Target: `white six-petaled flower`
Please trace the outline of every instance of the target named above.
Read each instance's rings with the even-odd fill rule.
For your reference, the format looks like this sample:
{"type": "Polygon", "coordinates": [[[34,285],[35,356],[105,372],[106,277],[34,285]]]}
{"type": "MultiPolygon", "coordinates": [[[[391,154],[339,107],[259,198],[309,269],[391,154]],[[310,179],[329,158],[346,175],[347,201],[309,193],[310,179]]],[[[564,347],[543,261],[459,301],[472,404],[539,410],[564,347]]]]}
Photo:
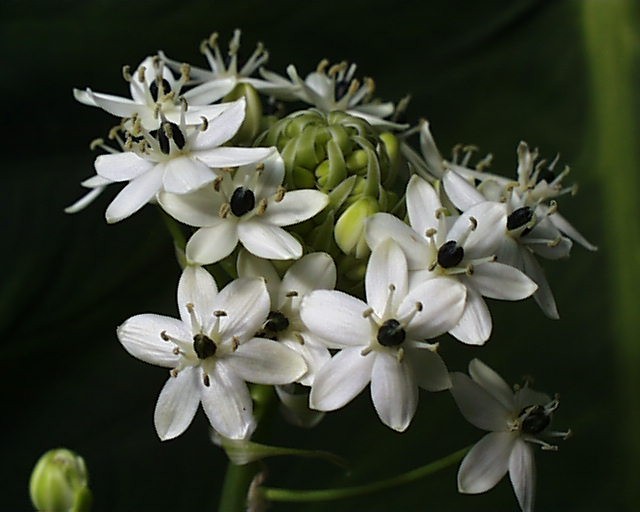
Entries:
{"type": "Polygon", "coordinates": [[[514,392],[498,374],[478,359],[473,359],[469,365],[469,376],[458,372],[451,373],[451,392],[463,416],[476,427],[491,432],[486,435],[471,449],[462,462],[458,474],[458,487],[460,492],[472,494],[482,493],[494,487],[508,471],[519,505],[524,512],[532,512],[534,503],[535,491],[535,476],[534,457],[531,444],[537,444],[547,450],[557,450],[556,446],[547,443],[538,437],[542,435],[567,438],[571,433],[547,431],[553,413],[559,405],[558,398],[552,399],[547,395],[533,390],[525,384],[514,392]]]}
{"type": "Polygon", "coordinates": [[[263,279],[254,278],[236,279],[218,293],[215,281],[207,271],[200,267],[187,267],[180,278],[177,295],[180,319],[151,314],[142,314],[130,318],[116,330],[119,340],[130,354],[146,362],[172,369],[170,377],[160,394],[155,410],[154,420],[157,433],[162,440],[172,439],[185,431],[201,404],[213,428],[223,436],[233,439],[244,439],[250,436],[255,426],[252,410],[252,401],[245,381],[263,384],[286,384],[299,379],[306,371],[306,365],[299,355],[278,342],[255,336],[267,319],[270,299],[263,279]]]}
{"type": "Polygon", "coordinates": [[[300,310],[301,318],[309,330],[330,343],[330,348],[342,349],[318,371],[313,384],[310,397],[310,408],[326,411],[338,409],[348,403],[370,383],[373,404],[382,422],[394,430],[403,431],[409,426],[417,408],[419,387],[432,391],[447,389],[450,383],[446,368],[436,350],[438,346],[424,342],[451,329],[458,321],[464,307],[466,291],[461,284],[436,277],[410,290],[406,259],[400,247],[389,239],[374,248],[368,264],[365,280],[367,303],[339,291],[317,290],[304,297],[300,310]]]}

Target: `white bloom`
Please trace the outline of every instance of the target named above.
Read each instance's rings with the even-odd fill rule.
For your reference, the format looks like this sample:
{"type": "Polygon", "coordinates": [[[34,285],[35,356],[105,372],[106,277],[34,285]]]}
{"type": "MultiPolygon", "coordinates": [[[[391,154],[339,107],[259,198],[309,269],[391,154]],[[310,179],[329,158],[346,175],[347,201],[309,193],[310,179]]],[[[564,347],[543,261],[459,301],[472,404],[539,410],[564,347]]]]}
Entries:
{"type": "Polygon", "coordinates": [[[207,271],[199,267],[186,267],[180,279],[177,295],[180,319],[151,314],[142,314],[129,318],[117,331],[119,340],[130,354],[148,363],[171,368],[171,376],[162,390],[156,406],[154,418],[157,433],[162,440],[171,439],[186,431],[201,403],[213,428],[223,436],[233,439],[244,439],[251,435],[255,425],[252,413],[252,403],[246,381],[264,384],[283,384],[295,381],[306,371],[306,365],[300,356],[279,343],[254,336],[266,319],[269,309],[269,297],[263,279],[237,279],[218,293],[216,283],[207,271]]]}
{"type": "Polygon", "coordinates": [[[275,153],[259,166],[251,165],[240,167],[232,177],[227,172],[212,185],[189,194],[179,195],[164,192],[159,194],[158,199],[162,207],[172,216],[188,225],[200,227],[189,240],[186,247],[186,255],[189,261],[200,264],[209,264],[219,261],[231,253],[239,242],[251,253],[262,258],[282,260],[299,258],[302,254],[302,246],[294,237],[282,228],[309,219],[323,209],[328,204],[328,196],[316,190],[295,190],[287,193],[281,185],[284,178],[284,164],[279,154],[275,153]]]}
{"type": "Polygon", "coordinates": [[[245,101],[241,99],[231,103],[223,113],[199,127],[188,127],[182,121],[179,125],[165,120],[154,135],[140,126],[139,142],[128,141],[132,151],[98,156],[94,164],[98,176],[114,182],[129,182],[116,197],[106,210],[107,222],[117,222],[133,214],[162,191],[178,194],[185,194],[215,180],[220,173],[214,170],[243,165],[264,159],[273,152],[274,148],[246,148],[222,147],[238,130],[244,119],[245,101]]]}
{"type": "MultiPolygon", "coordinates": [[[[241,30],[236,29],[229,44],[228,59],[223,56],[218,45],[218,33],[213,33],[208,39],[203,41],[199,50],[204,54],[211,70],[193,67],[190,68],[191,83],[201,84],[188,92],[190,102],[199,104],[215,102],[228,94],[239,84],[249,84],[257,90],[267,95],[278,94],[279,98],[291,96],[291,91],[295,86],[289,83],[273,83],[269,81],[251,77],[268,59],[268,53],[264,48],[262,43],[258,43],[255,51],[239,69],[238,54],[240,43],[241,30]]],[[[160,51],[160,56],[167,65],[176,70],[185,65],[170,59],[160,51]]]]}
{"type": "Polygon", "coordinates": [[[129,82],[131,99],[102,93],[94,93],[89,87],[85,90],[74,89],[74,97],[83,104],[98,107],[117,117],[126,118],[138,118],[144,128],[151,130],[159,128],[163,118],[174,123],[180,122],[184,101],[189,105],[184,114],[185,124],[192,125],[200,123],[202,117],[210,119],[218,115],[228,108],[229,104],[207,105],[214,100],[195,89],[182,93],[182,88],[189,79],[189,66],[182,64],[180,77],[177,81],[158,56],[146,58],[131,76],[128,66],[123,69],[123,76],[129,82]]]}
{"type": "Polygon", "coordinates": [[[260,336],[276,340],[300,354],[307,364],[307,373],[297,382],[310,387],[317,371],[330,358],[330,354],[324,343],[302,323],[299,312],[301,300],[311,291],[319,289],[334,289],[336,281],[336,268],[332,258],[328,254],[320,252],[307,254],[293,264],[285,273],[281,280],[272,263],[256,257],[242,249],[239,254],[237,264],[239,277],[264,277],[271,301],[271,309],[267,319],[260,332],[260,336]]]}
{"type": "Polygon", "coordinates": [[[328,411],[340,408],[349,402],[370,383],[372,400],[378,415],[384,424],[397,431],[404,431],[414,416],[418,401],[418,387],[433,391],[448,389],[450,382],[444,364],[436,351],[437,347],[423,341],[437,336],[452,328],[458,320],[464,307],[465,290],[462,285],[435,278],[409,291],[407,262],[402,250],[390,239],[374,248],[368,264],[365,281],[368,304],[343,292],[324,290],[314,291],[303,298],[300,312],[302,320],[312,332],[329,341],[332,348],[342,348],[316,375],[310,395],[310,406],[315,409],[328,411]]]}
{"type": "Polygon", "coordinates": [[[537,436],[544,435],[567,438],[570,432],[551,432],[547,430],[553,413],[559,405],[558,399],[551,400],[547,395],[534,391],[526,385],[513,392],[501,377],[478,359],[474,359],[469,366],[470,378],[459,372],[451,374],[452,385],[451,392],[464,417],[475,426],[489,432],[471,449],[462,462],[458,474],[458,487],[460,492],[472,494],[485,492],[493,487],[508,472],[520,506],[524,512],[532,512],[535,492],[535,477],[534,458],[531,443],[539,444],[545,450],[554,450],[558,448],[543,441],[537,436]]]}
{"type": "Polygon", "coordinates": [[[530,296],[536,289],[535,283],[516,268],[495,261],[495,253],[502,238],[505,212],[502,204],[487,202],[479,203],[458,217],[448,217],[433,187],[415,174],[410,180],[407,188],[406,201],[410,227],[392,215],[380,213],[369,219],[366,228],[367,242],[372,248],[391,236],[404,250],[408,260],[412,286],[433,278],[442,278],[451,283],[461,282],[467,289],[464,311],[460,320],[449,332],[462,342],[473,344],[482,344],[489,338],[492,327],[491,316],[483,297],[507,300],[519,300],[530,296]]]}

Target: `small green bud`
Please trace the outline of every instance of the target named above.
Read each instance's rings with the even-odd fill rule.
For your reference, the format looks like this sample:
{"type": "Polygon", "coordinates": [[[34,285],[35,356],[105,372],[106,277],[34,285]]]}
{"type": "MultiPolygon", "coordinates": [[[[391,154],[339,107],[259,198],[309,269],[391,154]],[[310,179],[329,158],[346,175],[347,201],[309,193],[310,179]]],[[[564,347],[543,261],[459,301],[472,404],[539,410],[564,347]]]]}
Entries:
{"type": "Polygon", "coordinates": [[[41,512],[89,512],[91,508],[92,497],[88,485],[88,473],[83,459],[70,450],[64,449],[55,449],[47,452],[38,461],[31,475],[30,484],[30,492],[31,500],[36,509],[41,512]]]}
{"type": "Polygon", "coordinates": [[[368,156],[365,150],[359,149],[350,154],[348,158],[346,163],[348,168],[352,173],[362,175],[366,175],[366,169],[368,161],[368,156]]]}
{"type": "Polygon", "coordinates": [[[344,253],[353,255],[357,258],[364,258],[370,253],[364,235],[364,228],[366,219],[370,216],[380,211],[377,199],[366,196],[361,198],[349,206],[339,218],[335,225],[334,234],[336,242],[339,247],[344,253]]]}
{"type": "Polygon", "coordinates": [[[245,118],[241,126],[234,136],[231,140],[232,145],[252,145],[257,134],[260,133],[262,123],[263,109],[259,94],[254,87],[249,84],[244,83],[240,83],[226,96],[223,101],[233,101],[238,99],[244,97],[246,101],[245,118]]]}

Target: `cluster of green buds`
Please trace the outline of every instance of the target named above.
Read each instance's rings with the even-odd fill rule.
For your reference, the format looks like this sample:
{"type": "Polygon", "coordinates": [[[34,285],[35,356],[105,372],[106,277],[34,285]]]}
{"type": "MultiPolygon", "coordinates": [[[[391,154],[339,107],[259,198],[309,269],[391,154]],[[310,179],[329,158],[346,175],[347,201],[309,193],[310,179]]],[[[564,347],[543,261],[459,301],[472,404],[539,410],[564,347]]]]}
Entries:
{"type": "Polygon", "coordinates": [[[297,227],[296,231],[309,250],[324,251],[332,255],[341,269],[340,274],[353,283],[362,282],[369,252],[364,236],[364,227],[366,218],[378,212],[390,212],[399,206],[399,198],[393,187],[401,164],[398,139],[390,132],[380,133],[365,120],[340,111],[325,113],[315,110],[307,110],[294,113],[277,122],[259,138],[258,145],[276,146],[284,159],[286,171],[285,184],[288,190],[316,188],[328,194],[330,199],[329,205],[321,214],[297,227]]]}

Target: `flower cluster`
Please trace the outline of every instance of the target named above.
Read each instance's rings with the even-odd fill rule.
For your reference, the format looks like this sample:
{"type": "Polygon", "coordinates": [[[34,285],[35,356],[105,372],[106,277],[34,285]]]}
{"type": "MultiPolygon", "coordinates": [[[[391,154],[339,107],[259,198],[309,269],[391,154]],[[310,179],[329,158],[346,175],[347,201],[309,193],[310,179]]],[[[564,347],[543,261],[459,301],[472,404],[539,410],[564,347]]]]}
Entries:
{"type": "Polygon", "coordinates": [[[342,408],[369,386],[374,408],[382,423],[399,433],[409,428],[418,406],[419,388],[431,391],[450,390],[466,419],[489,432],[467,455],[458,473],[460,492],[475,493],[490,489],[508,470],[523,511],[533,508],[533,459],[529,442],[551,447],[539,439],[559,403],[524,386],[513,393],[496,373],[475,359],[470,366],[471,378],[448,370],[438,351],[447,334],[465,344],[482,345],[492,336],[492,315],[484,298],[517,301],[533,296],[548,317],[559,317],[553,295],[536,256],[551,259],[568,258],[573,240],[590,249],[595,249],[558,211],[557,199],[576,188],[561,185],[568,168],[556,174],[557,158],[548,164],[523,142],[519,146],[516,180],[486,172],[490,157],[471,167],[471,148],[455,149],[452,161],[442,159],[425,120],[414,128],[399,122],[408,100],[395,104],[375,98],[372,78],[356,79],[356,64],[323,62],[303,80],[293,64],[286,69],[287,77],[262,68],[269,57],[261,43],[245,64],[238,63],[240,32],[235,31],[225,58],[215,33],[200,45],[210,69],[197,68],[171,59],[163,53],[146,58],[132,73],[128,66],[122,71],[132,98],[75,89],[75,98],[121,119],[109,135],[113,147],[99,140],[93,146],[105,151],[94,160],[95,175],[82,183],[90,192],[66,210],[72,213],[83,209],[112,184],[126,183],[106,209],[107,222],[120,222],[152,202],[172,218],[173,228],[187,240],[176,239],[182,272],[177,289],[179,319],[144,313],[125,320],[116,333],[127,352],[146,362],[171,369],[157,402],[154,425],[161,440],[177,437],[188,427],[201,404],[217,437],[247,443],[257,426],[251,389],[258,385],[274,385],[291,422],[312,427],[327,412],[342,408]],[[417,130],[421,137],[418,151],[408,140],[417,130]],[[295,110],[298,103],[310,105],[310,110],[295,110]]]}

